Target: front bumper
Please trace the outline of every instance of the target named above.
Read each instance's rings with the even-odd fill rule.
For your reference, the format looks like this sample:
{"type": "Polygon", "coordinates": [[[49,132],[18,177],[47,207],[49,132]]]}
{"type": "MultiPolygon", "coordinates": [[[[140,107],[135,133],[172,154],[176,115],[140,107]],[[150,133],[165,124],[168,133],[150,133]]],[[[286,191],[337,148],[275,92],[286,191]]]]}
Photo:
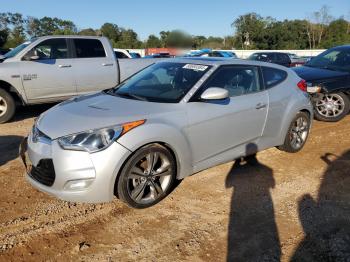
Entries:
{"type": "Polygon", "coordinates": [[[105,150],[91,154],[87,152],[66,150],[62,149],[56,140],[52,140],[51,143],[38,142],[34,143],[30,134],[27,140],[26,138],[21,145],[20,152],[21,157],[26,169],[26,177],[32,186],[40,190],[63,200],[74,202],[99,203],[112,201],[114,197],[114,186],[117,175],[122,165],[131,153],[128,149],[115,142],[105,150]],[[52,160],[54,169],[54,180],[51,186],[45,185],[31,173],[44,160],[52,160]],[[73,183],[79,183],[83,181],[86,185],[83,188],[73,189],[67,186],[73,183]]]}

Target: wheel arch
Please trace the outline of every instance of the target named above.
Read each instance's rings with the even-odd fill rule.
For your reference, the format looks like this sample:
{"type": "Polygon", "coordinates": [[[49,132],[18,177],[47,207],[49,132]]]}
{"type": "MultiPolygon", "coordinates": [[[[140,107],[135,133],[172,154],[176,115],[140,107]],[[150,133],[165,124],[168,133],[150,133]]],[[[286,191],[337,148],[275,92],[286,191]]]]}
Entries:
{"type": "Polygon", "coordinates": [[[22,97],[14,87],[9,83],[3,80],[0,80],[0,88],[8,92],[14,99],[16,103],[17,104],[24,105],[25,103],[22,97]]]}
{"type": "Polygon", "coordinates": [[[114,194],[118,199],[117,185],[120,175],[126,164],[133,155],[140,149],[147,146],[152,145],[159,145],[167,149],[174,158],[174,159],[176,163],[176,172],[177,176],[174,178],[178,180],[182,179],[180,178],[179,178],[177,170],[178,171],[180,168],[180,163],[179,158],[175,150],[172,146],[165,142],[161,141],[153,141],[155,142],[150,142],[140,146],[129,155],[122,164],[115,178],[114,183],[114,194]]]}

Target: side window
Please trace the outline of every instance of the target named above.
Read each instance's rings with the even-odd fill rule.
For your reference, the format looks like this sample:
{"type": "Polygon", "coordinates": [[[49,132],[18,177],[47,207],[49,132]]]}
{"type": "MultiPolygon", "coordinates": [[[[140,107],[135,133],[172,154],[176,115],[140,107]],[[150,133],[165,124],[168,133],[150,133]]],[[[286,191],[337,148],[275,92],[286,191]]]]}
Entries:
{"type": "Polygon", "coordinates": [[[262,70],[264,81],[266,88],[270,88],[284,81],[287,77],[287,72],[284,71],[279,69],[267,67],[262,67],[262,70]]]}
{"type": "Polygon", "coordinates": [[[79,58],[93,58],[104,57],[106,56],[105,51],[102,44],[100,40],[94,39],[74,39],[74,41],[76,52],[76,57],[79,58]]]}
{"type": "Polygon", "coordinates": [[[30,51],[30,55],[34,55],[38,56],[40,60],[53,59],[63,59],[68,58],[68,50],[66,40],[62,38],[55,38],[51,39],[45,40],[44,41],[40,43],[36,46],[30,51]]]}
{"type": "Polygon", "coordinates": [[[227,89],[230,97],[238,96],[247,94],[257,92],[261,90],[259,82],[259,75],[257,67],[249,66],[243,66],[245,67],[237,66],[222,66],[217,70],[205,85],[204,89],[212,87],[219,87],[227,89]]]}

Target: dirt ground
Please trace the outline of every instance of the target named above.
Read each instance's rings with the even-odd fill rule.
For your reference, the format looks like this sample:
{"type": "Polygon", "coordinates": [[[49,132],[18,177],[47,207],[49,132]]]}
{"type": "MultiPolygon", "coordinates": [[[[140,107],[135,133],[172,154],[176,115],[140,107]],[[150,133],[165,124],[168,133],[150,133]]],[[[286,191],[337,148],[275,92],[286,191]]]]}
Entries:
{"type": "Polygon", "coordinates": [[[21,109],[14,121],[0,126],[0,261],[207,261],[350,261],[350,116],[337,123],[314,122],[311,135],[303,151],[296,154],[288,154],[273,148],[257,154],[258,163],[231,162],[205,171],[185,179],[170,196],[154,207],[143,210],[132,210],[117,200],[107,204],[78,204],[61,201],[35,190],[25,181],[23,168],[17,154],[20,141],[29,132],[35,117],[50,106],[36,106],[21,109]]]}

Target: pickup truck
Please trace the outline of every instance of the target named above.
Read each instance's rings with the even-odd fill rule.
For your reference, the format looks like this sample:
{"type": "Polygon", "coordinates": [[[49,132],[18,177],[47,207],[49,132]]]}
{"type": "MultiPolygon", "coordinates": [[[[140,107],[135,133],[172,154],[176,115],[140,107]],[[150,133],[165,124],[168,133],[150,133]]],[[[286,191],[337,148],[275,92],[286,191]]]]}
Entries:
{"type": "Polygon", "coordinates": [[[156,59],[117,59],[113,49],[108,39],[104,37],[84,36],[44,36],[27,41],[13,49],[4,55],[0,56],[0,124],[8,121],[15,115],[16,106],[61,101],[71,97],[114,87],[135,73],[157,61],[156,59]]]}

